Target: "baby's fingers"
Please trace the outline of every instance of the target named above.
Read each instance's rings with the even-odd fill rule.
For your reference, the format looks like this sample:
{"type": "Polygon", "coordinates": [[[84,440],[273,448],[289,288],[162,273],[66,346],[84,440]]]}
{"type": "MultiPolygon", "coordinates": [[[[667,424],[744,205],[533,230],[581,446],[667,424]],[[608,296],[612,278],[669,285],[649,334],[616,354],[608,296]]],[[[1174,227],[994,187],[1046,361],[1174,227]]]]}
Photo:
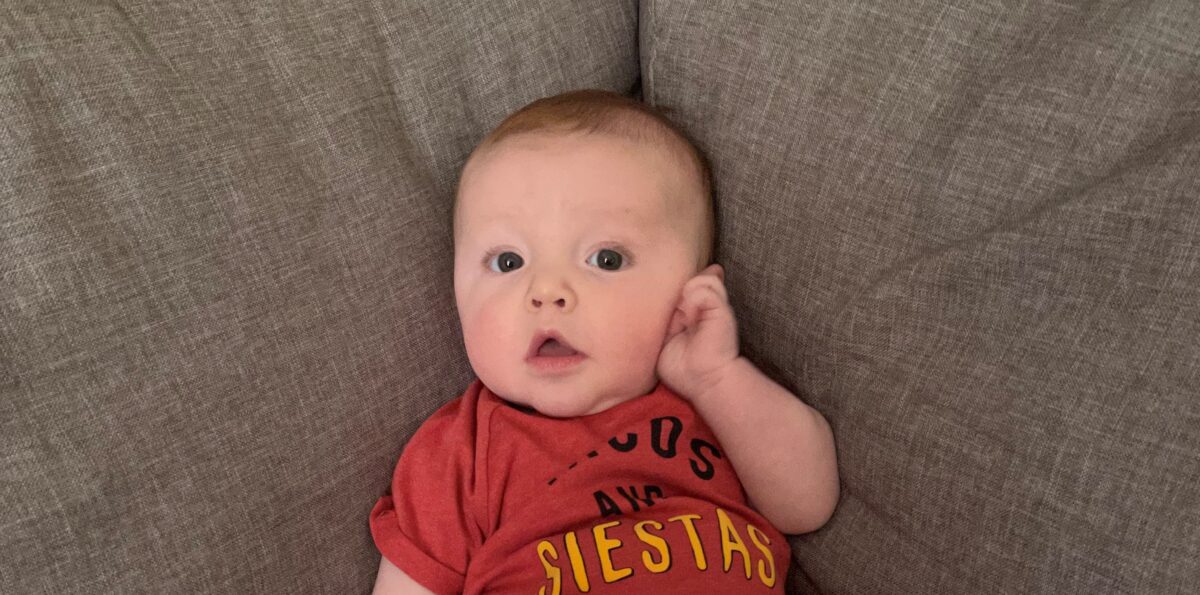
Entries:
{"type": "Polygon", "coordinates": [[[687,317],[681,303],[680,307],[677,307],[672,316],[667,335],[668,338],[672,337],[684,330],[687,326],[687,317]]]}
{"type": "Polygon", "coordinates": [[[724,271],[715,264],[704,272],[689,279],[682,288],[680,297],[669,327],[668,337],[695,326],[704,316],[707,311],[725,309],[728,303],[728,297],[723,281],[724,271]]]}
{"type": "Polygon", "coordinates": [[[722,302],[728,302],[728,298],[727,291],[723,283],[716,277],[712,275],[700,275],[693,278],[686,283],[682,291],[684,299],[694,292],[704,292],[704,290],[711,291],[722,302]]]}
{"type": "Polygon", "coordinates": [[[691,328],[703,320],[719,317],[725,314],[729,308],[725,294],[720,288],[705,284],[691,288],[686,294],[680,308],[686,313],[686,325],[691,328]]]}

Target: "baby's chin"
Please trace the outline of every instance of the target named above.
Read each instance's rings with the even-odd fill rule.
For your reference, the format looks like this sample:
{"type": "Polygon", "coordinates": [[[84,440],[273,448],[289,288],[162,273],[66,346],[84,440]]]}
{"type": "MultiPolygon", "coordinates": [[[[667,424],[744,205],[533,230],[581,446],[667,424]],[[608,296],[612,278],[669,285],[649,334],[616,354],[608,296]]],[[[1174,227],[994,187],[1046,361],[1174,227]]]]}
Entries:
{"type": "Polygon", "coordinates": [[[574,399],[566,390],[553,387],[541,387],[525,391],[513,391],[507,394],[494,391],[500,398],[522,407],[531,409],[544,416],[555,418],[571,418],[597,414],[643,395],[646,392],[632,391],[611,395],[595,394],[588,394],[580,398],[577,394],[574,399]]]}
{"type": "Polygon", "coordinates": [[[596,403],[571,402],[558,400],[546,400],[501,397],[513,403],[532,410],[546,417],[559,418],[575,418],[600,413],[629,400],[636,399],[637,395],[627,397],[606,400],[596,403]]]}

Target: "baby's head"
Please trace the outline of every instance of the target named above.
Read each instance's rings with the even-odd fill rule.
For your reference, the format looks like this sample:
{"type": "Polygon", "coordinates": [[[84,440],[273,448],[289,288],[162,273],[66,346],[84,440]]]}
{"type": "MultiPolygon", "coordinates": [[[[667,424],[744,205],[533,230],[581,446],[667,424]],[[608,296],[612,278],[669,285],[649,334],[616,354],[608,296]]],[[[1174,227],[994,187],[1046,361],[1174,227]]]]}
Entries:
{"type": "Polygon", "coordinates": [[[497,395],[555,418],[593,414],[652,391],[657,384],[656,365],[683,284],[711,263],[715,232],[710,176],[705,158],[671,122],[648,106],[611,92],[586,90],[540,99],[510,115],[477,146],[468,159],[459,181],[454,208],[455,296],[468,357],[477,376],[497,395]],[[532,343],[545,331],[553,331],[582,356],[572,365],[549,368],[546,358],[528,359],[532,343]]]}

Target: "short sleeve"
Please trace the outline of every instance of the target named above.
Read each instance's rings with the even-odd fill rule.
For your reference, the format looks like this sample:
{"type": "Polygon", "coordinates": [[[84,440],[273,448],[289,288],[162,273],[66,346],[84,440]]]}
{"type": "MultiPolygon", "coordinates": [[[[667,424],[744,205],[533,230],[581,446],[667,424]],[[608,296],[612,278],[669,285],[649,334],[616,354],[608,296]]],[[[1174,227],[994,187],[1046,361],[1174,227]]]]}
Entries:
{"type": "Polygon", "coordinates": [[[477,514],[479,503],[476,496],[485,494],[485,486],[476,486],[477,475],[475,402],[469,390],[467,395],[457,398],[441,408],[422,425],[405,447],[394,470],[390,493],[379,499],[370,514],[370,528],[375,543],[381,554],[416,581],[436,593],[460,593],[463,589],[467,566],[472,551],[482,543],[483,535],[477,514]]]}

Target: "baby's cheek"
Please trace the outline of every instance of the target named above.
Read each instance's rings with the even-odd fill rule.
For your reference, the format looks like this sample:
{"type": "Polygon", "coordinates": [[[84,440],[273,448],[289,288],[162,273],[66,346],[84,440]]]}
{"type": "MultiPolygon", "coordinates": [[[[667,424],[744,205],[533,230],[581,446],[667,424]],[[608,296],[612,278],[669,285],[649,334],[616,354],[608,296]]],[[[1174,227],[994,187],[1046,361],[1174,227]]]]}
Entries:
{"type": "Polygon", "coordinates": [[[663,345],[663,337],[665,333],[666,323],[661,322],[657,313],[644,312],[642,316],[632,319],[628,325],[624,327],[626,334],[623,343],[628,346],[628,356],[637,363],[656,362],[663,345]]]}
{"type": "Polygon", "coordinates": [[[503,324],[503,319],[492,309],[488,309],[486,306],[471,312],[461,320],[463,327],[464,341],[469,359],[476,371],[482,375],[485,371],[495,367],[495,360],[503,356],[505,350],[503,344],[504,329],[499,325],[503,324]]]}
{"type": "Polygon", "coordinates": [[[505,345],[506,341],[511,341],[512,329],[512,317],[502,315],[498,308],[484,306],[478,311],[473,321],[473,332],[481,346],[493,351],[506,349],[511,346],[505,345]]]}

